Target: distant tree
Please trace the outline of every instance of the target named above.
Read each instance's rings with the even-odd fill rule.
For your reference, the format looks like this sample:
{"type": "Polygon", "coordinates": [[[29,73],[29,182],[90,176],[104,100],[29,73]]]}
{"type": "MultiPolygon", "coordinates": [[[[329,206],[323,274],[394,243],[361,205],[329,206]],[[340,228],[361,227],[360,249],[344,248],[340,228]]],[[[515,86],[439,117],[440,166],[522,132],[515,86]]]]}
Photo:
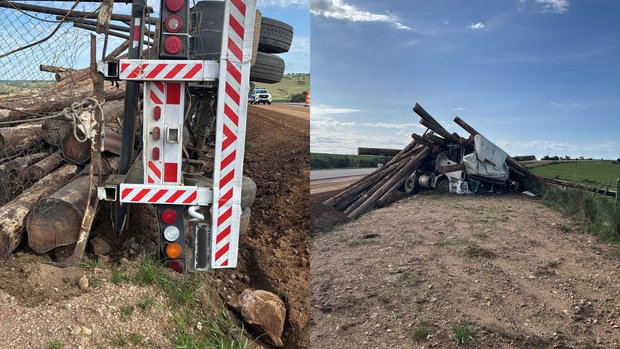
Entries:
{"type": "Polygon", "coordinates": [[[307,91],[304,91],[304,92],[297,94],[291,95],[290,97],[290,101],[294,103],[304,103],[306,100],[307,91]]]}
{"type": "Polygon", "coordinates": [[[571,160],[571,157],[569,155],[565,155],[563,159],[566,160],[571,160]]]}

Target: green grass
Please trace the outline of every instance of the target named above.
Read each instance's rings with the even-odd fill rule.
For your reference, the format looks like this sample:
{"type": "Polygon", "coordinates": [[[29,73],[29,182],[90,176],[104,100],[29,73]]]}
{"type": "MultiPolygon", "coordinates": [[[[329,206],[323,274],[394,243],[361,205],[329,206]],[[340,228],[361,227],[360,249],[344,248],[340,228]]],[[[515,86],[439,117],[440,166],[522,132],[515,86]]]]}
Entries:
{"type": "Polygon", "coordinates": [[[611,180],[610,190],[616,190],[616,179],[620,176],[620,164],[615,164],[610,161],[575,161],[577,162],[555,164],[538,167],[531,169],[532,172],[538,175],[549,178],[558,179],[598,186],[602,184],[606,187],[611,180]]]}
{"type": "Polygon", "coordinates": [[[344,168],[371,168],[376,167],[380,163],[384,164],[390,160],[390,157],[382,156],[360,155],[345,155],[337,154],[315,153],[310,153],[310,163],[311,169],[321,169],[344,168]]]}
{"type": "Polygon", "coordinates": [[[54,339],[48,344],[48,348],[51,349],[62,349],[64,348],[64,344],[58,339],[54,339]]]}
{"type": "Polygon", "coordinates": [[[144,310],[148,310],[153,307],[154,303],[154,298],[150,296],[146,296],[146,297],[138,302],[137,305],[140,309],[144,310]]]}
{"type": "Polygon", "coordinates": [[[473,337],[471,331],[470,324],[464,321],[460,321],[462,322],[457,323],[452,326],[454,336],[457,341],[458,345],[462,345],[469,341],[473,339],[473,337]]]}
{"type": "Polygon", "coordinates": [[[268,89],[272,95],[272,101],[290,101],[291,95],[298,94],[309,90],[310,86],[310,74],[295,73],[293,74],[285,74],[281,82],[274,84],[257,83],[256,86],[268,89]]]}
{"type": "MultiPolygon", "coordinates": [[[[140,285],[153,285],[162,290],[169,302],[169,306],[174,313],[169,320],[174,326],[174,347],[179,349],[218,348],[244,349],[249,347],[250,342],[244,335],[244,330],[239,328],[225,309],[211,311],[208,315],[205,309],[216,308],[211,304],[204,304],[208,298],[203,297],[205,290],[200,286],[204,283],[199,274],[178,274],[161,267],[154,254],[142,253],[138,268],[132,273],[124,274],[126,281],[140,285]],[[200,330],[196,329],[198,319],[203,326],[200,330]]],[[[145,298],[137,302],[136,306],[144,310],[148,309],[154,305],[154,299],[147,295],[145,298]]],[[[135,339],[130,334],[129,341],[134,344],[135,339]]]]}
{"type": "Polygon", "coordinates": [[[31,81],[21,80],[23,81],[17,80],[13,81],[5,80],[0,80],[0,95],[19,92],[49,86],[55,83],[55,81],[45,81],[41,80],[31,81]]]}
{"type": "MultiPolygon", "coordinates": [[[[615,208],[614,200],[608,197],[595,196],[593,197],[592,193],[579,190],[571,189],[562,190],[551,186],[547,186],[543,189],[542,196],[543,203],[547,206],[559,211],[577,221],[583,223],[586,227],[589,233],[607,241],[620,241],[620,215],[615,208]]],[[[569,231],[570,227],[559,226],[560,231],[569,231]]]]}
{"type": "Polygon", "coordinates": [[[120,309],[120,319],[124,321],[130,319],[132,315],[134,310],[134,306],[133,305],[130,305],[126,306],[121,306],[120,309]]]}
{"type": "Polygon", "coordinates": [[[413,333],[413,338],[417,341],[426,341],[430,333],[430,327],[428,321],[422,321],[414,328],[413,333]]]}
{"type": "Polygon", "coordinates": [[[138,333],[132,332],[129,336],[129,340],[132,344],[136,345],[140,345],[143,344],[144,340],[144,335],[138,333]]]}

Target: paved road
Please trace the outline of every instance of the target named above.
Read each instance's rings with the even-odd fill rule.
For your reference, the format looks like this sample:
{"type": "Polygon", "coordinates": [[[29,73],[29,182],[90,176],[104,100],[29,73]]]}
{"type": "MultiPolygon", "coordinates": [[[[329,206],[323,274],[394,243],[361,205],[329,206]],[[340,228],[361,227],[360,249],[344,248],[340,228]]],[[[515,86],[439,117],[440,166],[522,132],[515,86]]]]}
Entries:
{"type": "Polygon", "coordinates": [[[312,181],[326,179],[337,178],[366,175],[375,171],[377,168],[353,168],[349,169],[341,169],[319,170],[314,170],[310,172],[310,180],[312,181]]]}

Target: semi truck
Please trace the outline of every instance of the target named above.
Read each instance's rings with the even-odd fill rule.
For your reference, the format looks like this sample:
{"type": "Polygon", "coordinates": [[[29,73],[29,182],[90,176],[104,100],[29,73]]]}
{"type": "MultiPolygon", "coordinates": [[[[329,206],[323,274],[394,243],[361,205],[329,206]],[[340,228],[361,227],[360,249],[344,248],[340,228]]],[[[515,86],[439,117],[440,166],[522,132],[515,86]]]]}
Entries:
{"type": "Polygon", "coordinates": [[[256,0],[200,1],[196,3],[185,0],[161,0],[157,59],[141,59],[143,31],[147,9],[145,0],[134,0],[132,6],[132,28],[129,58],[106,62],[98,62],[98,69],[107,79],[127,81],[120,174],[111,177],[97,188],[99,199],[114,202],[113,221],[115,229],[120,232],[126,230],[130,205],[156,205],[159,224],[159,253],[162,264],[180,273],[236,267],[243,208],[251,204],[253,181],[243,176],[247,104],[244,97],[250,90],[250,81],[273,83],[282,79],[285,62],[275,54],[288,51],[292,40],[292,27],[280,21],[263,17],[256,9],[256,0]]]}

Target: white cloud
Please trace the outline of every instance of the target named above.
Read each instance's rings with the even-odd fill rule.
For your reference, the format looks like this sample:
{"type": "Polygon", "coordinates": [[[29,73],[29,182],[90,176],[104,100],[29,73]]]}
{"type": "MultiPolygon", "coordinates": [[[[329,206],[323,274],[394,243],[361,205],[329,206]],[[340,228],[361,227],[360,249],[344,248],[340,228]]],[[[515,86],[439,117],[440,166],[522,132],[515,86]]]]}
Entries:
{"type": "MultiPolygon", "coordinates": [[[[316,115],[315,110],[316,106],[313,106],[311,118],[311,151],[316,152],[320,152],[346,154],[353,154],[357,152],[357,147],[364,146],[387,148],[401,148],[411,141],[411,133],[425,129],[418,124],[410,122],[373,122],[345,121],[323,115],[316,115]]],[[[334,114],[344,114],[349,112],[353,109],[327,108],[320,109],[328,111],[334,114]]]]}
{"type": "Polygon", "coordinates": [[[448,20],[446,20],[442,23],[445,25],[449,24],[451,22],[448,20]]]}
{"type": "Polygon", "coordinates": [[[597,158],[609,158],[613,154],[617,154],[618,148],[618,144],[614,142],[584,143],[567,142],[551,140],[512,141],[507,141],[501,140],[495,143],[510,154],[515,155],[527,154],[532,153],[540,156],[545,155],[569,155],[573,157],[581,156],[597,158]]]}
{"type": "Polygon", "coordinates": [[[257,2],[257,6],[260,10],[261,7],[288,7],[292,6],[301,7],[307,7],[309,3],[309,0],[260,0],[257,2]]]}
{"type": "Polygon", "coordinates": [[[402,30],[412,30],[412,28],[406,25],[402,24],[396,16],[389,14],[384,14],[374,13],[360,9],[341,0],[311,0],[311,13],[316,16],[322,16],[324,17],[350,21],[355,22],[383,22],[391,24],[394,28],[402,30]]]}
{"type": "Polygon", "coordinates": [[[309,36],[294,36],[293,39],[290,50],[288,51],[291,53],[296,53],[309,54],[310,52],[310,40],[309,36]]]}
{"type": "Polygon", "coordinates": [[[483,23],[479,22],[477,23],[475,23],[468,26],[467,28],[474,30],[479,30],[484,28],[486,26],[483,23]]]}
{"type": "Polygon", "coordinates": [[[462,107],[459,107],[452,109],[453,112],[462,111],[466,109],[462,107]]]}
{"type": "Polygon", "coordinates": [[[329,106],[323,105],[313,105],[311,109],[311,114],[312,118],[319,116],[327,115],[340,114],[347,114],[351,113],[360,112],[360,110],[356,109],[341,108],[337,108],[329,106]]]}
{"type": "Polygon", "coordinates": [[[534,0],[537,1],[535,2],[543,5],[545,13],[546,12],[559,13],[563,13],[567,11],[568,9],[569,4],[568,0],[534,0]]]}

